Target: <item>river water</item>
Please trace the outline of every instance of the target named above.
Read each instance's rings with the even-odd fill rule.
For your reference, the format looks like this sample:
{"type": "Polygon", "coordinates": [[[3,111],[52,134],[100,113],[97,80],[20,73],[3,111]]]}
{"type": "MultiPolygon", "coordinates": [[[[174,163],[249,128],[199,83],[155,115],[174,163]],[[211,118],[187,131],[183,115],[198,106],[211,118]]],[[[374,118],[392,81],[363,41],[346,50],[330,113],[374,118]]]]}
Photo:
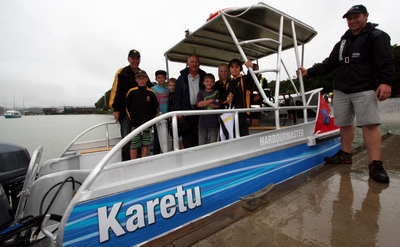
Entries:
{"type": "MultiPolygon", "coordinates": [[[[36,148],[40,145],[44,145],[41,161],[41,163],[51,158],[55,158],[59,157],[66,147],[74,138],[87,129],[95,125],[106,122],[114,122],[113,115],[92,115],[48,115],[26,116],[16,119],[5,119],[2,115],[0,118],[0,142],[6,142],[19,145],[25,147],[31,155],[36,148]]],[[[105,137],[105,127],[100,127],[90,135],[81,139],[83,141],[91,139],[89,138],[98,139],[105,137]]],[[[114,124],[109,127],[110,137],[119,136],[119,124],[114,124]]]]}
{"type": "MultiPolygon", "coordinates": [[[[5,119],[2,115],[0,118],[0,142],[6,142],[16,144],[27,148],[30,154],[40,145],[44,145],[41,163],[51,158],[59,157],[69,143],[78,135],[87,129],[97,124],[107,122],[113,122],[113,115],[42,115],[40,116],[24,116],[18,119],[5,119]]],[[[395,134],[400,135],[400,98],[394,98],[379,103],[381,111],[382,124],[380,127],[382,135],[388,132],[395,134]]],[[[82,141],[87,140],[91,138],[98,139],[105,137],[105,128],[100,128],[82,141]]],[[[356,136],[353,147],[354,148],[363,144],[361,129],[356,127],[356,136]]],[[[119,125],[115,124],[109,127],[110,137],[114,137],[119,136],[119,125]]]]}

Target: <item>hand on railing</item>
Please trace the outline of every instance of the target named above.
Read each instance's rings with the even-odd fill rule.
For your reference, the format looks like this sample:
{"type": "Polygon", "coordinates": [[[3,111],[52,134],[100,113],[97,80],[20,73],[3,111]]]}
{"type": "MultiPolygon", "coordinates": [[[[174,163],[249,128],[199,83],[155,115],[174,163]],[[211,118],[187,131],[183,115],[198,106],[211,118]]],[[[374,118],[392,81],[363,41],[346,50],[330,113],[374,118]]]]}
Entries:
{"type": "Polygon", "coordinates": [[[299,67],[297,71],[296,69],[296,74],[298,78],[300,75],[300,71],[302,76],[307,76],[307,69],[306,69],[302,67],[300,67],[300,69],[299,67]]]}

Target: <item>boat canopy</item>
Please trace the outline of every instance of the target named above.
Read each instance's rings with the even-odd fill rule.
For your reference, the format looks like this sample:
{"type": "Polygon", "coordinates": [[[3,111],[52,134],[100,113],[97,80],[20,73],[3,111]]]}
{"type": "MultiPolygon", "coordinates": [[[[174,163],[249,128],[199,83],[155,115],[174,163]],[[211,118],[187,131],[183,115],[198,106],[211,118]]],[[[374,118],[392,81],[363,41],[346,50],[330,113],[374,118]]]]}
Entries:
{"type": "Polygon", "coordinates": [[[227,63],[234,58],[241,58],[240,49],[238,49],[235,37],[249,60],[257,60],[273,54],[279,54],[279,44],[282,43],[281,51],[289,49],[295,46],[294,40],[297,40],[297,45],[302,45],[307,43],[313,39],[317,33],[312,27],[278,10],[263,3],[258,3],[249,7],[231,8],[220,10],[213,14],[207,19],[206,23],[194,32],[188,32],[185,38],[170,49],[164,54],[167,61],[187,63],[187,57],[193,54],[198,55],[201,59],[201,64],[205,66],[217,67],[222,63],[227,63]],[[231,27],[234,27],[234,37],[230,30],[231,27]],[[282,32],[282,40],[280,43],[280,32],[282,32]],[[229,25],[225,22],[229,21],[229,25]]]}

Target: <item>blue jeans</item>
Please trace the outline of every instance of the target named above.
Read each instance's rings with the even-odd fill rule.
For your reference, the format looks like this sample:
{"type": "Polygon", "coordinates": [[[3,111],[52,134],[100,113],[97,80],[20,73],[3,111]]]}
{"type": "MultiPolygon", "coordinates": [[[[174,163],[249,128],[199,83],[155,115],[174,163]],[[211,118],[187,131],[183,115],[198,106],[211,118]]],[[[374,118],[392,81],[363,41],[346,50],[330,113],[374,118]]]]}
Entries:
{"type": "Polygon", "coordinates": [[[208,144],[208,143],[217,142],[218,138],[218,128],[206,128],[202,127],[198,129],[198,139],[199,145],[208,144]]]}

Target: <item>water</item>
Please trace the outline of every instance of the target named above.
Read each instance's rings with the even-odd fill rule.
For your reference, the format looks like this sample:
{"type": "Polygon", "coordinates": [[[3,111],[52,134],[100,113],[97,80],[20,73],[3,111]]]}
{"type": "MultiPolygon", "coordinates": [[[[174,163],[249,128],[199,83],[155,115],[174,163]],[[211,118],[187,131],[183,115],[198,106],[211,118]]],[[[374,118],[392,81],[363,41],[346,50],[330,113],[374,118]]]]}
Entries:
{"type": "MultiPolygon", "coordinates": [[[[381,114],[381,119],[382,123],[379,127],[382,135],[383,135],[389,132],[392,134],[400,135],[400,98],[391,98],[379,103],[379,106],[381,114]]],[[[353,143],[353,148],[363,145],[362,134],[361,128],[356,128],[355,135],[355,139],[353,143]]]]}
{"type": "MultiPolygon", "coordinates": [[[[55,158],[60,157],[61,154],[70,142],[78,135],[87,129],[97,124],[107,122],[113,122],[114,120],[113,115],[95,115],[50,115],[28,116],[22,116],[22,118],[16,119],[5,119],[2,115],[0,118],[0,142],[6,142],[19,145],[25,147],[31,155],[36,148],[41,145],[44,145],[41,161],[41,163],[51,158],[55,158]]],[[[90,135],[80,140],[99,139],[105,137],[105,127],[100,127],[90,135]]],[[[114,137],[119,136],[119,125],[112,125],[109,127],[110,137],[114,137]]]]}
{"type": "MultiPolygon", "coordinates": [[[[35,149],[40,145],[44,145],[41,163],[51,158],[59,157],[69,143],[79,134],[88,128],[100,123],[113,121],[113,115],[49,115],[47,116],[24,116],[18,119],[5,119],[2,115],[0,118],[0,142],[7,142],[23,146],[32,154],[35,149]]],[[[393,134],[400,135],[400,98],[394,98],[379,103],[381,111],[382,124],[380,127],[382,135],[390,131],[393,134]]],[[[98,139],[105,137],[105,128],[102,127],[87,138],[81,140],[87,140],[91,138],[98,139]]],[[[354,148],[363,144],[361,129],[356,127],[356,135],[353,147],[354,148]]],[[[111,125],[109,129],[110,131],[110,137],[114,137],[119,136],[119,125],[111,125]]]]}

